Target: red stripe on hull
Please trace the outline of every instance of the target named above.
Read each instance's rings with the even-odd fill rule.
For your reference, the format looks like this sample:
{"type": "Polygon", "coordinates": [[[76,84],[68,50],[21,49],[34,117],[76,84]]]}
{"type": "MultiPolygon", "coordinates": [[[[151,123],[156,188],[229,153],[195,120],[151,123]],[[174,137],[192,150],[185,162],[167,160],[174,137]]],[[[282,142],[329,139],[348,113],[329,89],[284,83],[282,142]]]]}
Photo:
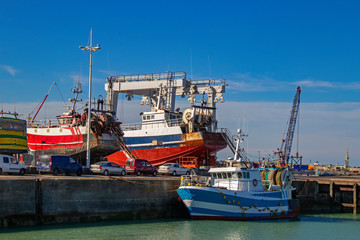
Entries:
{"type": "MultiPolygon", "coordinates": [[[[197,157],[206,152],[207,148],[203,145],[196,146],[174,147],[166,148],[144,149],[131,151],[140,158],[148,160],[152,165],[157,166],[161,165],[169,161],[175,160],[180,157],[193,156],[197,157]]],[[[127,158],[124,153],[119,151],[108,156],[107,155],[107,159],[112,162],[118,163],[120,165],[124,165],[127,158]]]]}
{"type": "Polygon", "coordinates": [[[33,134],[29,133],[27,134],[28,144],[30,150],[35,151],[50,149],[58,148],[79,147],[83,144],[83,140],[84,138],[83,136],[78,129],[70,128],[70,130],[72,134],[70,135],[45,135],[33,134]]]}
{"type": "Polygon", "coordinates": [[[214,216],[201,216],[203,215],[197,216],[191,216],[192,219],[197,220],[230,220],[228,221],[235,220],[244,221],[263,220],[268,220],[287,219],[296,218],[298,215],[300,211],[300,209],[296,209],[286,214],[269,216],[265,217],[234,217],[214,216]]]}

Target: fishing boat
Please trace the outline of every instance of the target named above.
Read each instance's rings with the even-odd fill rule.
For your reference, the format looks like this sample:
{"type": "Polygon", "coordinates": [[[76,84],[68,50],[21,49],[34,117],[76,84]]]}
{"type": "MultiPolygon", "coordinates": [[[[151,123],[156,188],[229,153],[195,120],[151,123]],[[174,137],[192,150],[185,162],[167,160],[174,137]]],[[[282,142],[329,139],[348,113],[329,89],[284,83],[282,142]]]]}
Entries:
{"type": "Polygon", "coordinates": [[[212,220],[252,220],[294,218],[299,214],[299,204],[298,199],[293,199],[292,194],[291,177],[289,169],[274,169],[273,172],[281,180],[277,181],[261,179],[261,169],[252,169],[237,167],[220,167],[209,169],[210,177],[200,176],[181,176],[181,186],[177,190],[178,194],[190,213],[191,218],[201,220],[205,219],[212,220]]]}
{"type": "Polygon", "coordinates": [[[249,220],[272,219],[293,218],[297,216],[299,212],[299,200],[293,198],[293,191],[291,173],[288,168],[275,168],[269,169],[251,168],[248,166],[255,166],[248,161],[243,159],[244,152],[240,153],[240,140],[242,136],[241,130],[238,130],[237,140],[234,158],[228,167],[212,167],[208,172],[208,176],[201,176],[194,174],[187,176],[182,176],[180,187],[176,190],[179,196],[189,211],[191,218],[196,219],[223,220],[249,220]]]}
{"type": "MultiPolygon", "coordinates": [[[[149,105],[150,111],[140,112],[141,122],[136,123],[122,124],[121,127],[124,133],[124,139],[126,144],[136,158],[146,159],[153,165],[158,166],[168,162],[178,162],[188,167],[198,167],[204,165],[215,166],[215,153],[227,147],[227,142],[217,128],[216,111],[215,102],[223,102],[222,95],[225,91],[225,79],[193,80],[187,78],[185,72],[167,72],[165,73],[117,76],[109,77],[105,89],[107,89],[107,101],[108,111],[116,112],[118,93],[126,94],[128,100],[133,99],[134,94],[142,97],[140,104],[149,105]],[[175,105],[176,96],[187,98],[191,105],[182,112],[175,105]],[[196,105],[196,95],[201,95],[200,103],[196,105]]],[[[132,156],[122,150],[107,156],[107,159],[125,166],[126,159],[132,156]]]]}
{"type": "Polygon", "coordinates": [[[0,114],[0,153],[5,154],[15,154],[26,153],[28,150],[27,142],[26,125],[26,121],[18,118],[18,114],[14,113],[1,111],[0,114]],[[6,115],[10,115],[10,117],[4,116],[6,115]]]}
{"type": "MultiPolygon", "coordinates": [[[[73,104],[68,106],[68,111],[56,117],[56,121],[47,120],[43,121],[35,121],[36,114],[28,124],[27,135],[29,150],[36,160],[40,154],[51,154],[72,156],[84,164],[86,159],[87,143],[88,129],[86,124],[88,116],[86,109],[82,113],[75,110],[78,100],[78,95],[82,92],[80,83],[79,81],[73,91],[75,97],[69,100],[73,104]]],[[[119,126],[121,124],[115,121],[112,114],[103,110],[103,99],[98,99],[96,109],[92,109],[91,114],[91,127],[90,142],[91,162],[99,161],[105,156],[119,150],[119,145],[117,136],[123,134],[119,126]]]]}

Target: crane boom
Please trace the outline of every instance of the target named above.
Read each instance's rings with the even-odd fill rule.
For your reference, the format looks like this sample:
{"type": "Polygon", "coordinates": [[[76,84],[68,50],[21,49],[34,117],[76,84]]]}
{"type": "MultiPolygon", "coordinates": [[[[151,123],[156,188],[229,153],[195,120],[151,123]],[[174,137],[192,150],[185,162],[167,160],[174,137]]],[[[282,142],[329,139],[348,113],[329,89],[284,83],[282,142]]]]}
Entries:
{"type": "Polygon", "coordinates": [[[290,157],[291,149],[293,138],[294,133],[297,119],[299,110],[300,100],[300,96],[301,90],[299,85],[297,88],[297,90],[296,95],[295,95],[291,112],[288,129],[285,140],[284,149],[281,149],[283,153],[283,159],[282,159],[284,163],[288,164],[289,159],[290,157]]]}

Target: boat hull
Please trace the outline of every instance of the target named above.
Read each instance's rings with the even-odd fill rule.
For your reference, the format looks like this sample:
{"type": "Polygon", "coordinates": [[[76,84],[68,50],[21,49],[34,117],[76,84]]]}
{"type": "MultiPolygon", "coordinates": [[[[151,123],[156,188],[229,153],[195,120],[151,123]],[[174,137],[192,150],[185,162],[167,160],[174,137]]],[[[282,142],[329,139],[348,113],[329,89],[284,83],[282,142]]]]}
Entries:
{"type": "MultiPolygon", "coordinates": [[[[87,148],[87,128],[83,126],[79,126],[75,127],[59,127],[37,128],[28,128],[27,136],[28,138],[28,145],[31,152],[37,158],[38,155],[43,154],[51,154],[73,156],[80,160],[85,160],[87,148]]],[[[116,152],[119,148],[117,141],[111,134],[103,134],[99,136],[91,132],[90,144],[91,156],[91,162],[99,161],[101,157],[116,152]]]]}
{"type": "MultiPolygon", "coordinates": [[[[223,149],[228,145],[219,133],[199,133],[201,132],[167,135],[156,135],[149,137],[140,136],[138,137],[128,137],[125,132],[124,139],[134,155],[138,158],[145,159],[155,166],[159,166],[167,162],[175,161],[183,157],[192,157],[196,158],[201,162],[206,159],[206,165],[214,165],[215,163],[214,153],[223,149]]],[[[129,156],[122,151],[119,151],[108,156],[107,157],[109,161],[115,162],[120,165],[124,165],[129,156]]]]}
{"type": "Polygon", "coordinates": [[[296,218],[299,212],[299,203],[297,199],[290,199],[286,197],[286,192],[281,191],[275,192],[257,192],[233,191],[216,188],[200,187],[181,187],[176,191],[186,206],[192,219],[203,220],[256,220],[277,219],[296,218]]]}

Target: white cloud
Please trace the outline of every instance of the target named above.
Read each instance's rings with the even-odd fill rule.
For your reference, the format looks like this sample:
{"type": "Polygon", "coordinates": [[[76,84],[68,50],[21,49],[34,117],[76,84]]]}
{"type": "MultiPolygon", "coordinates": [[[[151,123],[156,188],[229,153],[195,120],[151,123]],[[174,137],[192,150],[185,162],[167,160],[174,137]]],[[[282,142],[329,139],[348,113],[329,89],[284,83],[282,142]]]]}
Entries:
{"type": "Polygon", "coordinates": [[[263,75],[259,75],[253,76],[252,74],[248,73],[237,73],[233,75],[233,80],[228,80],[229,85],[227,88],[230,90],[234,90],[246,92],[261,92],[279,90],[280,87],[284,85],[283,81],[280,85],[280,81],[275,80],[270,77],[263,75]]]}
{"type": "Polygon", "coordinates": [[[6,65],[0,65],[1,68],[13,76],[15,76],[18,71],[19,70],[14,69],[12,66],[6,65]]]}
{"type": "MultiPolygon", "coordinates": [[[[349,148],[350,160],[350,165],[355,166],[360,166],[360,130],[359,126],[360,114],[360,103],[354,102],[344,102],[342,103],[301,103],[299,115],[299,154],[303,156],[304,163],[319,161],[322,164],[329,163],[338,164],[344,164],[345,154],[346,149],[349,148]]],[[[219,127],[228,128],[235,135],[238,128],[247,129],[249,135],[248,140],[248,151],[250,155],[257,157],[260,150],[262,157],[279,148],[286,129],[292,103],[274,102],[226,102],[221,104],[217,104],[217,118],[219,122],[219,127]]],[[[125,124],[130,123],[141,122],[139,112],[150,110],[148,106],[141,106],[139,98],[132,101],[128,101],[119,96],[117,117],[125,124]]],[[[36,119],[55,119],[56,116],[66,111],[63,102],[46,102],[36,119]]],[[[21,118],[25,118],[31,112],[35,113],[38,102],[32,103],[17,103],[15,108],[13,104],[3,104],[1,108],[5,111],[13,111],[14,107],[17,112],[22,114],[21,118]]],[[[234,155],[228,150],[222,150],[218,156],[223,159],[234,155]]],[[[297,146],[297,136],[295,132],[292,148],[292,154],[295,154],[297,146]]],[[[178,101],[178,105],[183,109],[190,106],[184,101],[178,101]]]]}
{"type": "MultiPolygon", "coordinates": [[[[346,149],[349,148],[351,157],[350,161],[351,165],[356,165],[360,166],[360,129],[358,126],[360,118],[360,103],[301,103],[299,115],[299,154],[304,156],[304,162],[315,161],[322,163],[344,163],[346,149]]],[[[235,135],[237,127],[243,127],[243,119],[247,120],[249,136],[249,153],[254,156],[258,156],[258,151],[261,151],[261,156],[268,154],[280,147],[282,139],[286,131],[287,123],[290,115],[291,103],[263,102],[227,102],[222,105],[218,105],[218,110],[217,114],[219,122],[219,126],[229,128],[235,135]]],[[[292,154],[296,154],[297,140],[297,136],[295,133],[292,149],[292,154]]],[[[225,151],[219,155],[225,158],[233,153],[225,151]]]]}
{"type": "Polygon", "coordinates": [[[323,81],[308,79],[306,79],[301,81],[296,82],[296,84],[301,86],[317,88],[317,87],[330,88],[351,89],[349,90],[359,90],[360,88],[360,82],[352,82],[348,83],[344,82],[335,82],[323,81]]]}
{"type": "Polygon", "coordinates": [[[348,90],[360,90],[360,82],[335,82],[316,80],[309,78],[302,80],[293,82],[276,80],[269,76],[249,73],[235,73],[230,80],[227,81],[229,85],[227,88],[229,90],[233,90],[245,92],[255,92],[278,91],[288,89],[290,87],[297,86],[313,88],[326,88],[348,90]]]}

